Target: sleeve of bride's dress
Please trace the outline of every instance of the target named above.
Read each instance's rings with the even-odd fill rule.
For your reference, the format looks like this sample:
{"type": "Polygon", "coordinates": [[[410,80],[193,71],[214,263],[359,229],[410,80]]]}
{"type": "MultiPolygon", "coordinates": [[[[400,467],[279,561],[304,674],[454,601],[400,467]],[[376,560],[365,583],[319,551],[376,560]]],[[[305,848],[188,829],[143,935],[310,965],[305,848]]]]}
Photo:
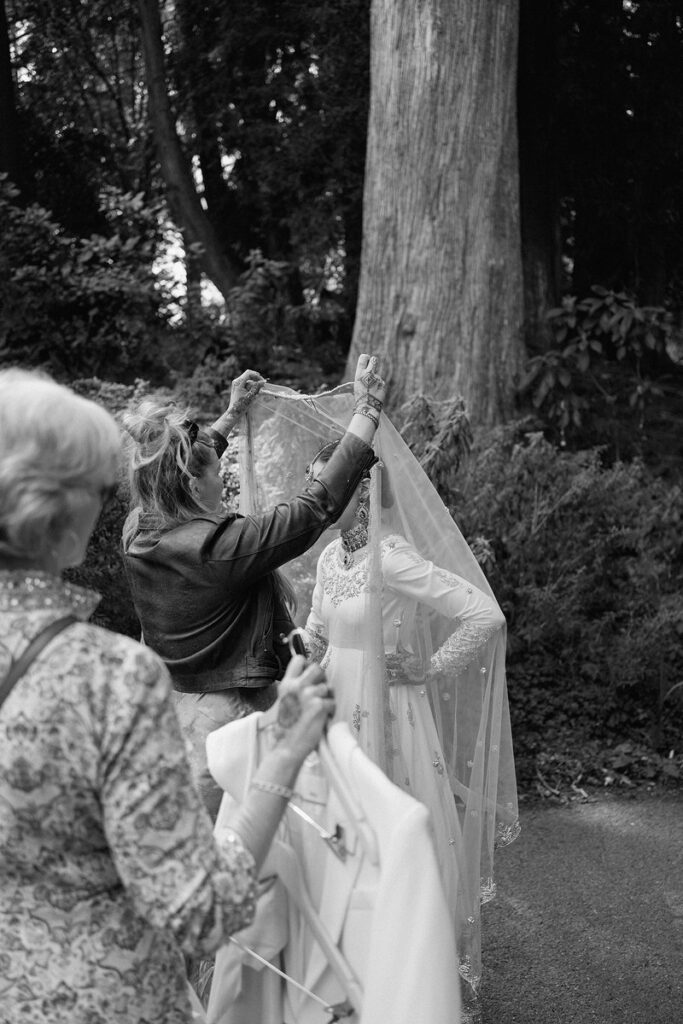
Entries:
{"type": "Polygon", "coordinates": [[[423,557],[404,539],[396,536],[384,540],[382,562],[385,584],[393,590],[434,609],[442,616],[453,619],[453,630],[432,658],[431,669],[435,672],[446,670],[457,673],[465,668],[476,656],[478,651],[504,624],[505,620],[496,602],[489,596],[465,579],[438,566],[423,557]]]}
{"type": "Polygon", "coordinates": [[[328,644],[327,627],[322,617],[321,609],[323,593],[323,586],[320,576],[320,569],[318,569],[318,576],[312,597],[312,605],[305,626],[305,643],[308,654],[310,660],[320,663],[325,655],[328,644]]]}

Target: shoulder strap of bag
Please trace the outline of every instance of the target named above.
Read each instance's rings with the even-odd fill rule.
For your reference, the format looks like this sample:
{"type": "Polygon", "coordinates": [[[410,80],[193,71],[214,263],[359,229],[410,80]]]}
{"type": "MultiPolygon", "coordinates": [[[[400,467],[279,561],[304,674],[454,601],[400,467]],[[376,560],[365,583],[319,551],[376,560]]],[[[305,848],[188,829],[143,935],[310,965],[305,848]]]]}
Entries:
{"type": "Polygon", "coordinates": [[[11,692],[14,686],[45,647],[53,638],[70,625],[79,620],[73,615],[67,615],[51,623],[42,630],[31,640],[18,659],[12,661],[8,672],[0,684],[0,708],[11,692]]]}

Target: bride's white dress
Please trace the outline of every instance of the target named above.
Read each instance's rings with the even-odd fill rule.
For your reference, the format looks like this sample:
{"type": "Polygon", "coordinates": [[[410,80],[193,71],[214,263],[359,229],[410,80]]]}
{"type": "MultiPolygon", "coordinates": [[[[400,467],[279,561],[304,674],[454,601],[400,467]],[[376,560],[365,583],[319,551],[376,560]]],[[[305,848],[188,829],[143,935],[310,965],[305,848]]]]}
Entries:
{"type": "Polygon", "coordinates": [[[431,668],[457,673],[472,662],[504,620],[494,600],[462,578],[425,560],[402,536],[391,534],[383,536],[380,548],[382,584],[381,601],[382,623],[374,622],[368,582],[368,547],[346,554],[339,538],[324,548],[318,562],[316,584],[306,628],[310,655],[323,664],[337,704],[335,719],[348,722],[365,753],[385,768],[390,779],[428,807],[445,895],[459,933],[472,909],[458,895],[458,864],[463,855],[461,826],[429,700],[427,681],[399,682],[406,677],[399,666],[416,667],[419,652],[411,651],[405,638],[415,634],[413,627],[416,614],[424,614],[425,606],[454,621],[452,633],[431,659],[431,668]],[[377,658],[372,631],[382,631],[385,667],[383,680],[372,669],[377,658]],[[381,724],[390,722],[390,732],[381,724]]]}

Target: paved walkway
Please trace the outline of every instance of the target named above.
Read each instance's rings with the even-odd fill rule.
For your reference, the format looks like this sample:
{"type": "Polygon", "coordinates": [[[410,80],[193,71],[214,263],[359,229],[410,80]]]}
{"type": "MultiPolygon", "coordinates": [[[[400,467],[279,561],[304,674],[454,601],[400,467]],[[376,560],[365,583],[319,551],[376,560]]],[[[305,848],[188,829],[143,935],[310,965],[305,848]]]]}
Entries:
{"type": "Polygon", "coordinates": [[[497,863],[498,898],[483,909],[484,983],[482,991],[483,1024],[683,1024],[683,794],[669,796],[621,798],[601,795],[596,802],[559,807],[536,804],[522,809],[522,834],[514,845],[499,852],[497,863]]]}

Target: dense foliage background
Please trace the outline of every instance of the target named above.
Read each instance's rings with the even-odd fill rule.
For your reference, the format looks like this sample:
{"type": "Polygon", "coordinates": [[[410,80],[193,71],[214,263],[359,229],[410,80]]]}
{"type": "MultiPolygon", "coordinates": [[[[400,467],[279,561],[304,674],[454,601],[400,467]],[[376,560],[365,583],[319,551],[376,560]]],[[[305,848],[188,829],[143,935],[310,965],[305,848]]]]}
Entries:
{"type": "MultiPolygon", "coordinates": [[[[471,431],[461,403],[431,403],[425,395],[396,414],[400,425],[478,554],[508,618],[510,696],[521,782],[547,796],[592,786],[677,781],[683,771],[683,642],[681,517],[683,392],[683,173],[683,5],[677,0],[596,4],[590,0],[522,1],[518,110],[528,363],[516,389],[519,418],[492,431],[471,431]],[[539,265],[544,268],[541,300],[537,286],[539,265]]],[[[183,153],[233,279],[228,303],[214,301],[201,272],[200,254],[173,222],[173,203],[153,146],[137,6],[105,0],[3,0],[0,24],[0,170],[0,364],[41,367],[119,413],[149,390],[164,389],[206,421],[221,411],[234,375],[251,365],[272,379],[309,391],[338,383],[351,337],[361,253],[363,172],[369,93],[370,0],[238,0],[230,4],[184,0],[162,7],[169,96],[183,153]]],[[[104,593],[98,621],[134,635],[138,632],[117,551],[126,495],[98,527],[87,565],[74,575],[104,593]]]]}

